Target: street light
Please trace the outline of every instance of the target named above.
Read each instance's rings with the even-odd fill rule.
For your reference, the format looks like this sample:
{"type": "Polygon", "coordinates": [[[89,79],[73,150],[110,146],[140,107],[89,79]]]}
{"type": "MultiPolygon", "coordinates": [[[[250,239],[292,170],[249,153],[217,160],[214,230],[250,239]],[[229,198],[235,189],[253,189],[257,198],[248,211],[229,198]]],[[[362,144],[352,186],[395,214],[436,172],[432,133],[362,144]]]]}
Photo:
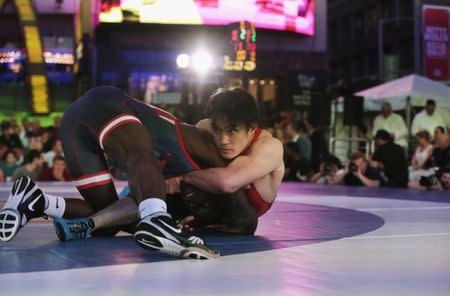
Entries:
{"type": "Polygon", "coordinates": [[[192,56],[192,66],[193,68],[198,74],[203,75],[207,73],[212,67],[213,63],[212,56],[207,52],[202,50],[197,52],[192,56]]]}
{"type": "Polygon", "coordinates": [[[178,55],[176,61],[177,65],[180,69],[184,69],[188,67],[189,67],[190,63],[190,56],[188,54],[184,53],[178,55]]]}

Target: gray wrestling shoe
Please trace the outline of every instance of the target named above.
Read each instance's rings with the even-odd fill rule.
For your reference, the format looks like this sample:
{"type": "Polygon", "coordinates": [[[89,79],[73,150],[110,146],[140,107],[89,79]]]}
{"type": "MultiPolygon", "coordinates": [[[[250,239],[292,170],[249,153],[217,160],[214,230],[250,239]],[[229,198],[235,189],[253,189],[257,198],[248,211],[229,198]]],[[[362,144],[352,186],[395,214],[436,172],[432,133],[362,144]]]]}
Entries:
{"type": "Polygon", "coordinates": [[[156,250],[183,258],[190,259],[210,259],[217,258],[220,256],[219,252],[204,244],[203,240],[195,236],[191,236],[176,226],[175,222],[167,212],[157,212],[142,219],[137,226],[134,236],[136,243],[145,249],[156,250]]]}
{"type": "Polygon", "coordinates": [[[14,184],[9,197],[3,209],[0,213],[0,240],[7,241],[13,239],[17,232],[29,221],[34,218],[41,217],[46,217],[44,213],[45,203],[45,198],[41,189],[28,177],[25,176],[18,179],[14,184]]]}

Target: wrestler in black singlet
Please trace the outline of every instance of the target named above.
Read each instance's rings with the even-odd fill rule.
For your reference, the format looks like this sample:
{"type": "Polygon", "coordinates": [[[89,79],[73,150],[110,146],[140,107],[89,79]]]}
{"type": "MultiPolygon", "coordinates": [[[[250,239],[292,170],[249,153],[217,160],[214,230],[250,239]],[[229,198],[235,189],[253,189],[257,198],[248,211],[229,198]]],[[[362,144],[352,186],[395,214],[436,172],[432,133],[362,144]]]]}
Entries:
{"type": "MultiPolygon", "coordinates": [[[[84,198],[94,211],[101,210],[118,199],[107,162],[107,156],[116,161],[130,159],[125,155],[134,149],[140,151],[140,147],[151,149],[158,163],[153,166],[161,170],[164,177],[183,174],[196,169],[214,166],[224,166],[225,162],[221,157],[215,145],[208,135],[192,126],[185,124],[165,111],[143,103],[128,96],[120,90],[114,87],[99,87],[91,90],[74,102],[65,113],[62,120],[61,137],[69,171],[74,179],[75,184],[84,198]]],[[[212,197],[215,205],[219,204],[218,223],[234,224],[238,217],[251,217],[255,216],[245,197],[244,193],[239,198],[212,197]]],[[[146,180],[134,180],[134,175],[128,172],[131,191],[131,196],[138,202],[148,197],[138,185],[144,182],[150,190],[153,185],[162,183],[158,179],[159,172],[152,171],[153,167],[147,167],[146,180]]],[[[159,196],[151,196],[164,199],[165,194],[159,190],[159,196]]],[[[140,164],[138,158],[135,164],[140,164]]]]}

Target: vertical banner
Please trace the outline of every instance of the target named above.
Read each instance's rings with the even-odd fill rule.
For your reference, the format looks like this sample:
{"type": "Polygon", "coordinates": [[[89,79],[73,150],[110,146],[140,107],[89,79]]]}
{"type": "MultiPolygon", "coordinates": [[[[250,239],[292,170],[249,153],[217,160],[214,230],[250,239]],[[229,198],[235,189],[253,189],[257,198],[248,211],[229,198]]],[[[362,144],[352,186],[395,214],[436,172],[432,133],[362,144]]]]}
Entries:
{"type": "Polygon", "coordinates": [[[422,14],[423,54],[423,62],[424,76],[433,80],[446,82],[450,81],[450,68],[449,35],[449,26],[450,18],[449,7],[441,6],[429,6],[425,5],[422,9],[422,14]]]}

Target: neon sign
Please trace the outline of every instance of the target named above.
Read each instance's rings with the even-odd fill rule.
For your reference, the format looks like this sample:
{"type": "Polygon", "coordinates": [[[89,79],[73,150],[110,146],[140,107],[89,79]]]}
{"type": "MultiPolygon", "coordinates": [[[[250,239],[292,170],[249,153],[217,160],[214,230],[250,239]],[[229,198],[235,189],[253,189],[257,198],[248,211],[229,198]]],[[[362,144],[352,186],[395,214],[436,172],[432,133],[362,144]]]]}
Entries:
{"type": "Polygon", "coordinates": [[[230,33],[229,46],[230,52],[231,53],[224,55],[224,62],[223,69],[227,71],[251,71],[255,70],[256,66],[256,32],[254,24],[245,21],[241,21],[236,29],[236,25],[232,26],[230,33]]]}

